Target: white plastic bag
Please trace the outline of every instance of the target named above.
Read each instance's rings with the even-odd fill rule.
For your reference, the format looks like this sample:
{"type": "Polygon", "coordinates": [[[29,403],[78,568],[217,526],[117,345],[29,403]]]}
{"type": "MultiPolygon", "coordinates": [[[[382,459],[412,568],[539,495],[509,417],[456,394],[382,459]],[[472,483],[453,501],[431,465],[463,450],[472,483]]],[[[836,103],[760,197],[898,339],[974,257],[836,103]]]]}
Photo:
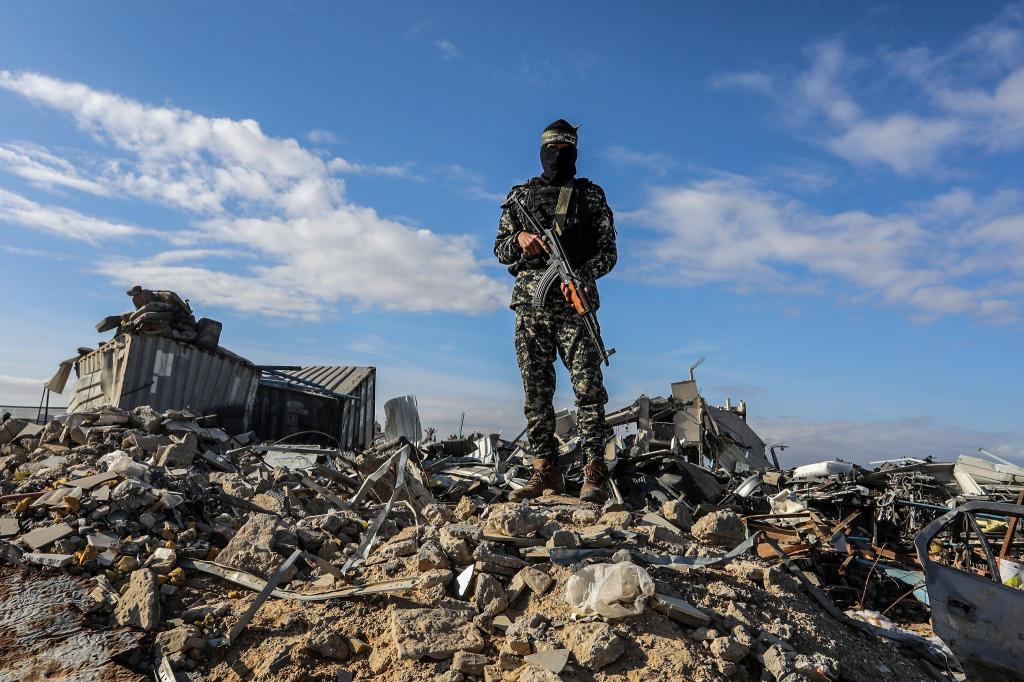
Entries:
{"type": "Polygon", "coordinates": [[[99,460],[99,464],[107,466],[107,470],[124,477],[142,480],[149,479],[150,471],[149,467],[144,464],[134,461],[131,456],[121,450],[117,450],[102,456],[99,460]]]}
{"type": "Polygon", "coordinates": [[[1024,565],[1004,558],[999,560],[999,569],[1001,581],[1004,585],[1020,589],[1022,586],[1022,578],[1024,578],[1024,565]]]}
{"type": "Polygon", "coordinates": [[[585,567],[569,578],[566,585],[565,600],[580,615],[598,615],[608,618],[620,618],[639,614],[643,611],[646,600],[655,594],[655,585],[646,570],[628,561],[613,564],[597,564],[585,567]]]}

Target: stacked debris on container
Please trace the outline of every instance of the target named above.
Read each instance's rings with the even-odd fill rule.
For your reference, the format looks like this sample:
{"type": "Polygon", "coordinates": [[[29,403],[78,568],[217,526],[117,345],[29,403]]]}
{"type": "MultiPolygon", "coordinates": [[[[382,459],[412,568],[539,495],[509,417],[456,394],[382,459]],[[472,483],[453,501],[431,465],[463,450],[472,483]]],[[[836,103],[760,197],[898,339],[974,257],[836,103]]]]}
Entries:
{"type": "Polygon", "coordinates": [[[134,311],[104,318],[96,326],[96,331],[102,333],[113,329],[117,335],[128,333],[168,337],[186,343],[191,343],[211,351],[217,350],[222,326],[220,322],[205,317],[197,321],[189,304],[174,292],[170,291],[144,289],[139,285],[126,292],[135,307],[134,311]]]}

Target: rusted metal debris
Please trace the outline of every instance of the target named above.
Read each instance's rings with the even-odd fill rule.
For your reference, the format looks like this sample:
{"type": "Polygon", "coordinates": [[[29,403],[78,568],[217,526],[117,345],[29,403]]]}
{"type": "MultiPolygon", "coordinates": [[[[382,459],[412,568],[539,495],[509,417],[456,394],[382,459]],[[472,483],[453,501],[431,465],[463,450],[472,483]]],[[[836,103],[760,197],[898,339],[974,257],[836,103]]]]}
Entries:
{"type": "Polygon", "coordinates": [[[112,659],[135,648],[143,637],[142,633],[129,630],[99,630],[86,626],[86,614],[95,604],[84,581],[66,574],[23,573],[0,567],[0,682],[25,682],[33,680],[60,680],[68,682],[135,682],[145,678],[115,663],[112,659]]]}

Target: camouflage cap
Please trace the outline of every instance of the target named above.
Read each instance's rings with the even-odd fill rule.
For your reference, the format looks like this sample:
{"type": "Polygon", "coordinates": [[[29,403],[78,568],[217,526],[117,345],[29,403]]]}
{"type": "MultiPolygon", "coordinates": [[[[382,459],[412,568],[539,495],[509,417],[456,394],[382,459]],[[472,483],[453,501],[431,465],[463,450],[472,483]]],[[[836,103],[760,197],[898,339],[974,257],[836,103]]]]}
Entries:
{"type": "Polygon", "coordinates": [[[575,146],[577,145],[578,137],[577,131],[579,126],[573,126],[563,119],[559,119],[546,127],[542,133],[541,140],[542,146],[547,144],[558,143],[569,144],[575,146]]]}

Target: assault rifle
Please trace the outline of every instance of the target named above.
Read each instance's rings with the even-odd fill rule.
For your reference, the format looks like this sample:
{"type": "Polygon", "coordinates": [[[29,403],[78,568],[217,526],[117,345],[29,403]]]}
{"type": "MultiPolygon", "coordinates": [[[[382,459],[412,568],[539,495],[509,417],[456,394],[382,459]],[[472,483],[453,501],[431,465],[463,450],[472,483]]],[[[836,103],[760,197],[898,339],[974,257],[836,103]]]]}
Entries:
{"type": "Polygon", "coordinates": [[[542,306],[556,278],[567,289],[570,303],[581,318],[582,322],[602,361],[607,367],[611,355],[615,353],[615,349],[606,349],[601,334],[595,311],[584,286],[575,273],[559,238],[554,229],[542,225],[522,201],[521,192],[516,192],[501,206],[506,209],[512,207],[517,208],[522,216],[545,242],[549,255],[549,264],[538,283],[532,304],[537,307],[542,306]]]}

